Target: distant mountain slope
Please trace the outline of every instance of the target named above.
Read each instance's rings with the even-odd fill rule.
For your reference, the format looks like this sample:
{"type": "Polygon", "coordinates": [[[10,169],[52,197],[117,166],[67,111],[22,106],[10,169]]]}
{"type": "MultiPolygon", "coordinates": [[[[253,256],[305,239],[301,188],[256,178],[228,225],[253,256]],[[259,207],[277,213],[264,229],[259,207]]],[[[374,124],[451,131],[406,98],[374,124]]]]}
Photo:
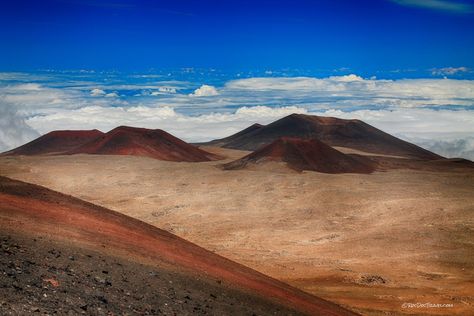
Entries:
{"type": "Polygon", "coordinates": [[[206,143],[206,145],[217,146],[221,146],[233,141],[233,140],[241,137],[247,134],[255,131],[265,126],[260,124],[256,123],[252,125],[228,137],[211,141],[206,143]]]}
{"type": "Polygon", "coordinates": [[[256,165],[270,161],[278,161],[285,162],[289,168],[296,170],[309,170],[327,173],[372,173],[375,169],[375,164],[368,158],[361,156],[344,154],[323,143],[316,139],[304,139],[284,137],[271,143],[236,161],[224,165],[224,169],[240,169],[252,164],[256,165]]]}
{"type": "Polygon", "coordinates": [[[256,311],[262,314],[293,314],[292,310],[311,315],[355,315],[334,304],[318,298],[204,249],[158,228],[124,215],[39,186],[0,177],[0,235],[17,235],[22,244],[11,243],[9,238],[2,237],[0,268],[7,272],[0,280],[2,295],[8,295],[6,304],[0,304],[0,311],[16,314],[46,310],[53,308],[75,308],[88,314],[107,314],[128,311],[132,305],[141,305],[140,309],[131,312],[145,314],[144,310],[154,314],[163,314],[162,308],[169,314],[192,315],[198,313],[223,314],[245,314],[256,311]],[[146,264],[152,272],[143,273],[136,264],[146,264]],[[12,261],[13,256],[22,257],[22,261],[12,261]],[[22,245],[25,240],[29,241],[29,245],[22,245]],[[137,287],[144,290],[137,293],[137,287]],[[30,281],[23,279],[31,277],[30,281]]]}
{"type": "Polygon", "coordinates": [[[71,150],[98,138],[104,134],[98,130],[59,130],[50,132],[30,142],[5,153],[3,155],[33,155],[56,154],[60,154],[71,150]]]}
{"type": "Polygon", "coordinates": [[[153,130],[149,129],[120,126],[110,131],[98,138],[66,153],[69,154],[94,154],[117,155],[130,155],[151,157],[159,160],[196,162],[209,161],[219,159],[216,155],[209,153],[183,141],[164,131],[157,129],[153,130]]]}
{"type": "Polygon", "coordinates": [[[321,141],[330,146],[348,147],[370,153],[379,154],[400,156],[418,159],[440,159],[442,157],[420,147],[397,138],[359,120],[348,120],[329,117],[325,117],[297,114],[292,114],[265,126],[253,130],[245,133],[238,133],[223,139],[213,141],[210,143],[216,143],[223,147],[227,148],[253,151],[272,142],[281,137],[294,137],[307,139],[316,138],[321,141]]]}

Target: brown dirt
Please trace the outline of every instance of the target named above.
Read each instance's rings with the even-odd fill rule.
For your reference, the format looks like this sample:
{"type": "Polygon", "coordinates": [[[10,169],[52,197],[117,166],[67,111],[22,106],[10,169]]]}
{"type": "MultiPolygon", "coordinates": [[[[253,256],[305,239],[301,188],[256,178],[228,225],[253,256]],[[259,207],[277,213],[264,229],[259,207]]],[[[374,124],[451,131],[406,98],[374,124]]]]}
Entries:
{"type": "MultiPolygon", "coordinates": [[[[176,163],[138,157],[77,155],[48,157],[0,157],[0,173],[19,179],[44,185],[121,212],[177,234],[206,248],[319,296],[338,303],[367,315],[469,315],[474,313],[474,247],[473,243],[474,173],[470,162],[460,160],[420,161],[388,157],[389,168],[369,174],[327,174],[306,171],[296,173],[285,167],[278,170],[277,162],[268,169],[225,171],[215,167],[222,162],[176,163]],[[415,303],[453,303],[453,308],[401,308],[404,302],[415,303]]],[[[212,147],[205,150],[228,157],[224,163],[244,157],[248,152],[212,147]]]]}
{"type": "MultiPolygon", "coordinates": [[[[70,240],[74,247],[83,247],[108,254],[126,258],[135,262],[149,264],[155,267],[186,275],[190,278],[201,278],[213,284],[220,281],[230,288],[257,297],[257,301],[267,300],[269,304],[273,302],[304,313],[332,315],[353,315],[336,305],[313,296],[208,251],[169,233],[140,221],[89,203],[37,186],[0,177],[0,227],[29,237],[33,234],[47,237],[57,241],[70,240]]],[[[19,282],[20,287],[27,285],[19,282]]],[[[53,282],[44,281],[54,286],[53,282]]]]}

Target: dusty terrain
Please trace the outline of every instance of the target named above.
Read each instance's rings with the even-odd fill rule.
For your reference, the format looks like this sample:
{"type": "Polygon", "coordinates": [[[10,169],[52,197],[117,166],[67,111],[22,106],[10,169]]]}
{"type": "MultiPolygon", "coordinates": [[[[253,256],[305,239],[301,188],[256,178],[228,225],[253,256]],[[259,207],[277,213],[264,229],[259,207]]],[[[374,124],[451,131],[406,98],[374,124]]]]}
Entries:
{"type": "Polygon", "coordinates": [[[343,174],[335,175],[312,172],[298,173],[277,164],[271,168],[224,171],[218,165],[243,157],[248,152],[215,148],[205,148],[217,154],[229,156],[227,160],[201,163],[177,163],[137,157],[80,155],[47,157],[0,157],[0,174],[45,186],[121,212],[172,232],[205,248],[312,293],[368,315],[392,314],[459,315],[473,314],[474,272],[473,216],[474,208],[474,171],[462,163],[419,170],[407,169],[400,163],[400,169],[364,174],[343,174]],[[454,304],[444,308],[402,308],[403,303],[454,304]]]}
{"type": "Polygon", "coordinates": [[[152,314],[210,314],[214,315],[233,314],[296,314],[353,315],[353,313],[206,250],[165,231],[130,217],[39,186],[0,177],[0,227],[2,258],[0,262],[2,301],[0,308],[1,314],[43,311],[62,314],[69,313],[76,314],[80,307],[89,314],[113,314],[117,313],[152,314]],[[57,289],[45,291],[48,284],[57,289]]]}

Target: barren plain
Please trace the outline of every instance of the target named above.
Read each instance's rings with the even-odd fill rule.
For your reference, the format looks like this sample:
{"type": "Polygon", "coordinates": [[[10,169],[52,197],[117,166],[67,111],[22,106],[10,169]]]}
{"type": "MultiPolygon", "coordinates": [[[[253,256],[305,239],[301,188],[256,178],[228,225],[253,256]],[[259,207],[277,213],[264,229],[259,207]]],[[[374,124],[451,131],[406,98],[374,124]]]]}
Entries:
{"type": "Polygon", "coordinates": [[[268,163],[260,168],[224,171],[219,165],[242,157],[250,152],[208,147],[208,151],[225,156],[225,160],[199,163],[169,162],[142,157],[82,155],[64,156],[0,157],[0,175],[41,185],[123,213],[169,231],[214,252],[357,312],[367,315],[389,314],[462,315],[474,314],[474,233],[474,169],[461,166],[430,171],[399,169],[369,174],[326,174],[314,172],[295,172],[278,163],[268,163]],[[403,308],[404,303],[450,304],[442,308],[403,308]]]}

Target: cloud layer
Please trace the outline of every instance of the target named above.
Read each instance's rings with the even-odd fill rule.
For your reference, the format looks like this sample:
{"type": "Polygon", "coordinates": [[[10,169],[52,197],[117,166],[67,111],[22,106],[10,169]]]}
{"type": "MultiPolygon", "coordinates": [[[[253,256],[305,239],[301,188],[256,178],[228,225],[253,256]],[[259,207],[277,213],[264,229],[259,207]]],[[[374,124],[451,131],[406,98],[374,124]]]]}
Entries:
{"type": "Polygon", "coordinates": [[[466,13],[464,14],[472,13],[474,10],[473,6],[471,4],[463,3],[458,1],[446,0],[391,0],[391,1],[400,5],[411,7],[415,7],[441,11],[453,13],[466,13]]]}
{"type": "Polygon", "coordinates": [[[0,74],[0,107],[2,120],[0,142],[0,150],[9,149],[37,136],[36,131],[41,134],[57,129],[87,129],[96,128],[107,131],[119,125],[128,125],[164,129],[188,141],[197,142],[226,136],[257,122],[265,124],[292,113],[304,113],[361,119],[381,129],[446,156],[459,156],[474,159],[474,141],[474,80],[433,79],[411,79],[391,80],[365,79],[354,74],[324,78],[298,77],[249,78],[217,82],[213,85],[165,78],[150,77],[126,78],[102,78],[92,75],[86,78],[69,75],[56,77],[21,74],[0,74]]]}
{"type": "Polygon", "coordinates": [[[323,104],[326,100],[331,102],[330,107],[345,106],[349,103],[353,105],[368,106],[415,107],[444,106],[454,105],[461,106],[472,106],[474,98],[474,82],[470,80],[432,79],[413,79],[391,80],[363,79],[354,75],[331,77],[322,79],[305,77],[285,78],[255,78],[230,81],[225,87],[236,92],[252,91],[257,94],[268,95],[276,95],[293,99],[299,98],[323,104]]]}
{"type": "Polygon", "coordinates": [[[39,136],[39,133],[26,124],[23,118],[18,114],[14,108],[6,106],[2,106],[0,103],[0,152],[17,147],[39,136]]]}
{"type": "Polygon", "coordinates": [[[443,68],[438,68],[432,69],[432,74],[436,76],[437,75],[441,75],[445,76],[450,75],[454,75],[460,73],[465,73],[470,71],[470,69],[466,67],[445,67],[443,68]]]}

